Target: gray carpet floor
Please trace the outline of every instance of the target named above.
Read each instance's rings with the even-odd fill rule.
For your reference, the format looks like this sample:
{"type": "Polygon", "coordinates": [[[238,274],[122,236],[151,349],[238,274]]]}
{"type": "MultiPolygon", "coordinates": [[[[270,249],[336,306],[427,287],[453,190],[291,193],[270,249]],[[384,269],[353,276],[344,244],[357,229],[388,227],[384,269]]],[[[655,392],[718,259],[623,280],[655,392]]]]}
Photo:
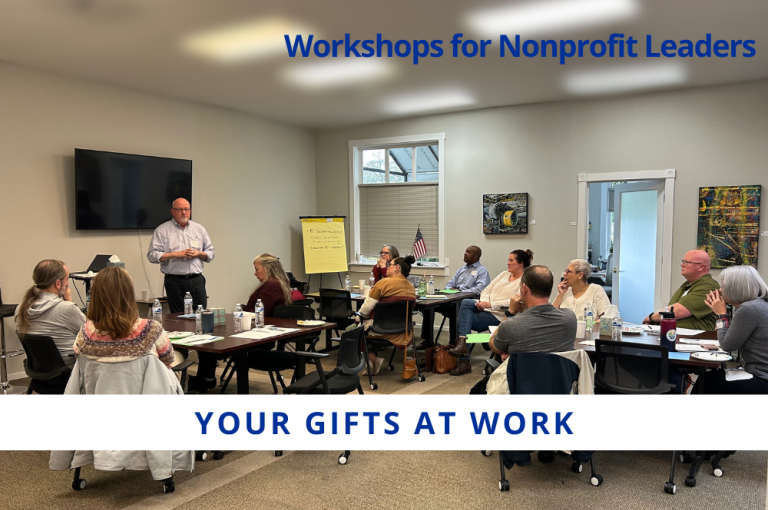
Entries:
{"type": "MultiPolygon", "coordinates": [[[[716,479],[706,463],[700,471],[695,488],[686,487],[683,482],[688,466],[678,463],[676,496],[663,494],[663,485],[668,476],[671,452],[597,452],[594,457],[596,469],[605,479],[601,488],[589,484],[589,466],[580,474],[572,473],[570,459],[560,453],[552,463],[540,463],[534,454],[532,465],[506,471],[512,489],[503,493],[498,490],[498,452],[487,458],[476,451],[408,452],[354,451],[345,467],[336,463],[338,452],[287,452],[277,459],[272,452],[228,452],[224,459],[196,463],[194,473],[176,473],[176,493],[164,495],[160,483],[153,482],[148,472],[103,472],[84,467],[82,476],[88,480],[87,490],[75,492],[71,488],[72,473],[47,470],[48,451],[0,452],[0,509],[167,509],[300,508],[327,509],[402,508],[486,508],[502,506],[515,508],[580,509],[733,508],[766,509],[766,474],[768,470],[768,452],[741,451],[722,462],[726,476],[716,479]]],[[[429,374],[425,383],[400,380],[401,358],[396,358],[394,372],[382,372],[376,379],[379,393],[465,394],[480,378],[485,352],[473,356],[473,373],[462,377],[429,374]]],[[[252,371],[249,380],[252,393],[272,393],[268,376],[252,371]]],[[[326,363],[330,368],[335,362],[332,355],[326,363]]],[[[236,392],[233,383],[226,393],[236,392]]]]}

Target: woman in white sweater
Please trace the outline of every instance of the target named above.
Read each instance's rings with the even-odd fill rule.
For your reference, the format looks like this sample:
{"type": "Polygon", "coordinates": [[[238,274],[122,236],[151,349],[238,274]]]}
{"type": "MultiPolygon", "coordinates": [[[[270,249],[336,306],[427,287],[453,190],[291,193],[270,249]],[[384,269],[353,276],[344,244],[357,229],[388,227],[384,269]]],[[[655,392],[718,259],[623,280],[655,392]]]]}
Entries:
{"type": "Polygon", "coordinates": [[[468,357],[471,349],[466,343],[466,337],[472,330],[480,332],[485,331],[490,327],[500,324],[505,318],[505,312],[510,306],[510,300],[519,293],[520,282],[524,269],[530,266],[533,259],[533,253],[529,250],[515,250],[510,253],[507,263],[507,270],[498,275],[482,292],[479,300],[467,299],[462,301],[458,317],[458,332],[459,336],[457,346],[448,352],[453,356],[463,358],[451,373],[453,375],[461,375],[471,371],[468,357]]]}
{"type": "Polygon", "coordinates": [[[584,310],[587,304],[591,305],[595,320],[603,314],[607,306],[611,304],[604,290],[600,285],[587,283],[591,272],[591,264],[584,259],[574,259],[569,264],[565,272],[564,279],[558,286],[558,295],[552,304],[556,308],[567,308],[572,309],[578,320],[584,320],[584,310]]]}

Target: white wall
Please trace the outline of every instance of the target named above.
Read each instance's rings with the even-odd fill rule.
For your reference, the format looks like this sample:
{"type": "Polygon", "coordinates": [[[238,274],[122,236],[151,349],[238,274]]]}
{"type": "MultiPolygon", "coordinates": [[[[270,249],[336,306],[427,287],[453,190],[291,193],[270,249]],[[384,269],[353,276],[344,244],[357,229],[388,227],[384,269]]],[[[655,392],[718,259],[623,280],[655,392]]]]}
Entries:
{"type": "MultiPolygon", "coordinates": [[[[535,262],[561,271],[576,254],[576,228],[569,226],[577,214],[577,174],[677,168],[673,253],[675,261],[696,244],[698,187],[717,185],[761,184],[767,191],[768,131],[768,80],[745,84],[695,89],[601,100],[506,107],[393,121],[342,129],[327,129],[315,133],[317,193],[317,207],[320,214],[349,214],[347,140],[438,132],[446,132],[446,255],[452,261],[451,274],[457,270],[464,248],[471,243],[483,247],[483,261],[493,276],[504,270],[507,253],[516,248],[530,248],[535,254],[535,262]],[[528,192],[530,196],[529,219],[537,220],[525,236],[483,236],[480,225],[482,193],[528,192]]],[[[758,270],[768,278],[768,247],[761,237],[758,270]]],[[[683,280],[676,271],[671,282],[676,288],[683,280]]],[[[762,230],[768,230],[766,211],[762,211],[762,230]]],[[[403,254],[411,247],[398,247],[403,254]]]]}
{"type": "MultiPolygon", "coordinates": [[[[252,259],[265,250],[277,254],[288,268],[303,277],[303,256],[299,215],[315,215],[315,183],[313,138],[309,132],[232,111],[141,94],[52,76],[0,63],[0,139],[3,145],[0,154],[0,286],[5,303],[18,303],[26,289],[32,284],[31,274],[36,262],[47,257],[64,260],[72,271],[85,269],[96,253],[118,253],[134,280],[137,292],[148,287],[142,268],[152,231],[142,231],[143,250],[137,232],[109,231],[74,231],[74,147],[189,159],[193,160],[193,219],[206,226],[216,250],[215,260],[205,267],[210,306],[225,306],[230,312],[236,302],[244,302],[257,282],[253,274],[252,259]]],[[[147,264],[149,279],[155,292],[162,290],[159,266],[147,264]]],[[[12,319],[6,319],[6,336],[10,349],[19,348],[12,319]]],[[[9,371],[17,375],[23,371],[20,357],[9,361],[9,371]]]]}

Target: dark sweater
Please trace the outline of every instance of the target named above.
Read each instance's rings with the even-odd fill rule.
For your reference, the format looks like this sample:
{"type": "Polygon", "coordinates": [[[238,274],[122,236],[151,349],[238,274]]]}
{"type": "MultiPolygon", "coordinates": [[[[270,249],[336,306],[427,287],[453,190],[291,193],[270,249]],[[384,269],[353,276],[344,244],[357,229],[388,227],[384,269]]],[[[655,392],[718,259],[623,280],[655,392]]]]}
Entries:
{"type": "Polygon", "coordinates": [[[735,309],[730,327],[717,329],[717,334],[721,348],[726,351],[740,350],[745,370],[750,373],[763,379],[768,379],[768,301],[758,298],[744,303],[735,309]]]}
{"type": "Polygon", "coordinates": [[[256,301],[261,298],[264,309],[264,313],[265,317],[272,317],[275,306],[280,306],[285,304],[285,299],[280,282],[276,279],[272,279],[264,282],[253,292],[243,310],[249,312],[254,312],[256,301]]]}

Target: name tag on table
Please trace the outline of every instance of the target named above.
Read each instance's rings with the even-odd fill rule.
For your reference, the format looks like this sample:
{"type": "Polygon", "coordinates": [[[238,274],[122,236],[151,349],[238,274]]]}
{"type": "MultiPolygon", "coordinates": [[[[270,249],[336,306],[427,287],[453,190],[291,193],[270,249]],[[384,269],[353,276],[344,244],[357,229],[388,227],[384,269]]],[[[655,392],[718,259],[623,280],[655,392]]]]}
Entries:
{"type": "Polygon", "coordinates": [[[190,242],[190,246],[197,249],[200,247],[200,243],[196,240],[191,240],[190,242]]]}

